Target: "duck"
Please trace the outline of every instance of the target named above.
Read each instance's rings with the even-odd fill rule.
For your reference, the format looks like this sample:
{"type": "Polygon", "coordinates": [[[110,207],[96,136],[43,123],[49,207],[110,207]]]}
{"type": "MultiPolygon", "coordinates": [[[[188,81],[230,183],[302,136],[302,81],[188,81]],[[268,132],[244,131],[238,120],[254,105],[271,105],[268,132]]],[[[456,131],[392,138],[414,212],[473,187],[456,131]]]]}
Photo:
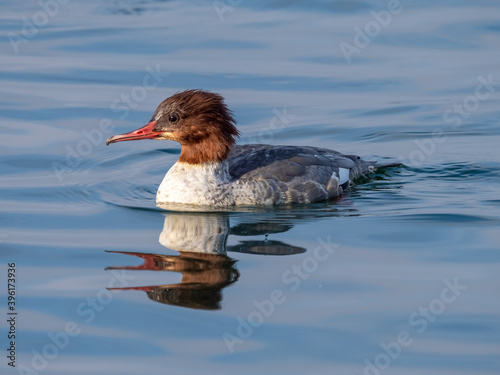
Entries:
{"type": "Polygon", "coordinates": [[[217,208],[237,206],[271,206],[293,204],[306,204],[336,199],[342,196],[355,179],[371,173],[380,168],[395,167],[397,163],[381,163],[363,160],[359,156],[342,153],[331,149],[309,146],[298,146],[255,144],[237,145],[235,140],[240,136],[233,113],[227,106],[223,97],[218,93],[197,89],[176,92],[159,104],[149,122],[139,129],[123,134],[115,135],[107,139],[106,144],[146,139],[177,141],[182,147],[178,160],[167,172],[157,191],[156,203],[217,208]]]}

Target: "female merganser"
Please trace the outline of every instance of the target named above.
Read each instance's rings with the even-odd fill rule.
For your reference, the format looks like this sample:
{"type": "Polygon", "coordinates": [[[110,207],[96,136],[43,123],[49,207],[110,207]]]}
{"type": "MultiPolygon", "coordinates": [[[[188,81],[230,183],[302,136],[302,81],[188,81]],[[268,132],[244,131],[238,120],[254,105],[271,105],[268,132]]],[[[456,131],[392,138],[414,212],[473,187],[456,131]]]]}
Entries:
{"type": "Polygon", "coordinates": [[[213,207],[271,205],[294,203],[310,203],[339,197],[352,180],[373,171],[378,168],[397,165],[364,161],[354,155],[345,155],[336,151],[322,148],[297,146],[277,146],[256,144],[240,146],[235,144],[235,140],[239,135],[232,113],[227,107],[221,95],[200,90],[189,90],[175,94],[163,101],[157,108],[148,124],[134,131],[109,138],[106,143],[144,139],[165,139],[181,143],[181,153],[179,159],[168,171],[157,192],[156,202],[160,204],[183,204],[213,207]]]}

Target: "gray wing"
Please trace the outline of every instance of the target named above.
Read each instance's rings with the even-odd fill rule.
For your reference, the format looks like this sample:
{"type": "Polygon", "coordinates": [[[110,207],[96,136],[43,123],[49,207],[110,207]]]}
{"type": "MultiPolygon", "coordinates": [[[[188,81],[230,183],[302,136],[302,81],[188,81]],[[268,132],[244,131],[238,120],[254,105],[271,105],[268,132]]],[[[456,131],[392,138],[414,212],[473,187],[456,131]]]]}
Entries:
{"type": "Polygon", "coordinates": [[[285,195],[287,202],[309,203],[337,197],[349,186],[351,180],[373,170],[375,163],[364,162],[358,156],[342,154],[336,151],[317,147],[254,145],[246,145],[242,146],[234,146],[228,157],[229,172],[235,180],[258,180],[273,181],[273,185],[285,195]]]}

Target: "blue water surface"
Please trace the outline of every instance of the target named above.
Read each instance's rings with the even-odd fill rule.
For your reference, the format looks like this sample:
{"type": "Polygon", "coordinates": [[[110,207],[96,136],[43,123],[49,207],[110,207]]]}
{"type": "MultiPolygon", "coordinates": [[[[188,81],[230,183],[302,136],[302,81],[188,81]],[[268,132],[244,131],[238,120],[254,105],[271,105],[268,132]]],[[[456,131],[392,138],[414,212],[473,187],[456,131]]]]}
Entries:
{"type": "Polygon", "coordinates": [[[500,123],[500,2],[493,0],[467,1],[302,1],[282,0],[264,1],[36,0],[0,3],[0,192],[1,324],[2,374],[263,374],[437,374],[500,374],[500,123]],[[381,171],[361,181],[338,201],[282,208],[245,209],[222,212],[176,212],[155,206],[155,191],[169,167],[177,160],[181,147],[173,142],[126,142],[106,147],[105,138],[146,125],[158,103],[175,92],[197,88],[221,93],[234,113],[243,136],[239,142],[322,146],[374,160],[400,161],[405,165],[381,171]],[[15,368],[10,365],[7,313],[16,311],[15,368]],[[8,263],[15,263],[16,310],[8,310],[8,263]]]}

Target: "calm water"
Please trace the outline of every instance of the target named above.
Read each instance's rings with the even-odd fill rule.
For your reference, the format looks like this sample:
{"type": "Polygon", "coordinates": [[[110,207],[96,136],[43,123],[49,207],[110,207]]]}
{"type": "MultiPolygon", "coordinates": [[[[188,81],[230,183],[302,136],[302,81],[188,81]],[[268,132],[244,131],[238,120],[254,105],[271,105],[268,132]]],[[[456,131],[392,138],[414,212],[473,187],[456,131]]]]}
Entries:
{"type": "Polygon", "coordinates": [[[46,1],[1,3],[0,128],[0,253],[3,285],[1,309],[2,374],[256,374],[500,374],[500,158],[500,4],[496,1],[295,1],[46,1]],[[354,188],[339,201],[280,209],[253,209],[221,213],[173,212],[154,206],[155,189],[180,152],[174,142],[127,142],[105,147],[105,138],[143,126],[164,97],[188,88],[203,88],[221,93],[235,113],[243,135],[240,142],[323,146],[376,159],[402,160],[406,166],[382,172],[354,188]],[[7,264],[16,263],[16,369],[8,365],[7,264]]]}

